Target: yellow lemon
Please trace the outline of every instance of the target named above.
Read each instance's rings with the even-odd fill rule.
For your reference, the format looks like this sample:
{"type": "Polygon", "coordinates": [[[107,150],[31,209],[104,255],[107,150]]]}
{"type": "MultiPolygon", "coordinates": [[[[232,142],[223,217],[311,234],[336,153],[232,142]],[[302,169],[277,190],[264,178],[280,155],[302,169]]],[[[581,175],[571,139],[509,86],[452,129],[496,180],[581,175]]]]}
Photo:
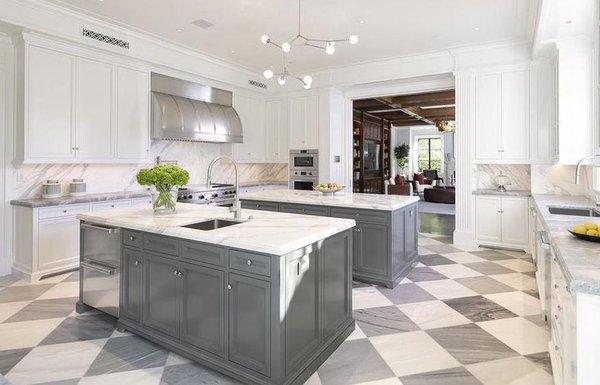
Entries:
{"type": "Polygon", "coordinates": [[[583,225],[589,230],[595,230],[599,227],[594,223],[590,222],[586,223],[583,225]]]}
{"type": "Polygon", "coordinates": [[[598,236],[599,234],[597,230],[588,230],[587,233],[587,235],[594,236],[598,236]]]}
{"type": "Polygon", "coordinates": [[[586,234],[587,232],[587,228],[585,227],[586,226],[581,224],[573,227],[572,231],[579,234],[586,234]]]}

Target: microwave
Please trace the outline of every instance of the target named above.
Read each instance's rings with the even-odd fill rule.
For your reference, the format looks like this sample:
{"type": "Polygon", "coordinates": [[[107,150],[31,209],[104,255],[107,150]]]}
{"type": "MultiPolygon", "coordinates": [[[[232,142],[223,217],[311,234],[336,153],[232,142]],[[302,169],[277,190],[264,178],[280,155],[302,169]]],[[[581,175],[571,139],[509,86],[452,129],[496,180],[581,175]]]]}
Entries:
{"type": "Polygon", "coordinates": [[[289,164],[290,170],[303,170],[318,171],[318,149],[307,149],[305,150],[290,150],[290,160],[289,164]]]}

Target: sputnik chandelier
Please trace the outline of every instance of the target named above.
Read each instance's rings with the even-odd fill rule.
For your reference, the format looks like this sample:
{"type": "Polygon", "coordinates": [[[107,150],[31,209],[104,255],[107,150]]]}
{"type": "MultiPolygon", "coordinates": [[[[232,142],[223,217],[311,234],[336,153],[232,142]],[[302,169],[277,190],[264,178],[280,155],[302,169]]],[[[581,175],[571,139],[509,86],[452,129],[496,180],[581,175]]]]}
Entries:
{"type": "Polygon", "coordinates": [[[312,82],[312,76],[308,75],[301,77],[290,74],[285,63],[285,55],[290,53],[294,48],[301,47],[312,47],[324,51],[328,55],[334,55],[336,48],[336,43],[346,42],[353,45],[358,43],[358,35],[352,35],[345,39],[324,39],[310,38],[303,35],[301,31],[301,0],[298,0],[298,30],[296,35],[292,36],[290,40],[279,43],[275,42],[266,34],[261,36],[261,42],[266,45],[272,45],[280,49],[283,55],[283,70],[275,74],[272,69],[267,69],[263,72],[263,76],[267,79],[271,79],[275,76],[279,85],[285,85],[288,78],[293,78],[300,81],[305,89],[311,88],[312,82]]]}

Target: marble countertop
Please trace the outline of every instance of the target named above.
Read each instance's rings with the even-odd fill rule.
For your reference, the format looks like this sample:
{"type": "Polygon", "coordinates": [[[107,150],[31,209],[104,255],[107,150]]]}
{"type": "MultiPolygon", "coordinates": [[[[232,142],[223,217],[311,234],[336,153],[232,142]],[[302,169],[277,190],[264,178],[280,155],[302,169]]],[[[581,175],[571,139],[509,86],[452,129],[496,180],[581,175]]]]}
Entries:
{"type": "Polygon", "coordinates": [[[33,208],[65,205],[72,204],[96,202],[112,200],[138,198],[151,196],[151,192],[147,190],[142,190],[138,191],[126,191],[107,193],[93,194],[89,194],[77,197],[65,196],[57,198],[39,198],[17,199],[10,201],[11,205],[15,205],[33,208]]]}
{"type": "Polygon", "coordinates": [[[246,182],[240,182],[240,187],[250,187],[259,186],[272,185],[276,185],[287,186],[289,182],[285,181],[250,181],[246,182]]]}
{"type": "Polygon", "coordinates": [[[415,196],[389,195],[357,193],[351,193],[339,192],[332,196],[324,195],[316,191],[293,190],[285,189],[254,192],[240,195],[240,199],[250,200],[313,205],[342,207],[389,211],[394,211],[413,203],[417,202],[419,198],[415,196]]]}
{"type": "Polygon", "coordinates": [[[228,208],[208,205],[177,204],[177,212],[170,214],[154,215],[152,209],[143,207],[118,209],[78,214],[78,219],[95,223],[159,234],[185,239],[281,256],[351,228],[355,226],[355,220],[244,209],[242,211],[243,223],[209,231],[204,231],[181,227],[185,225],[215,218],[234,219],[228,208]]]}
{"type": "Polygon", "coordinates": [[[478,189],[474,191],[473,190],[473,195],[486,195],[509,196],[520,196],[527,197],[531,196],[531,191],[527,190],[508,190],[503,192],[496,189],[478,189]]]}
{"type": "Polygon", "coordinates": [[[579,223],[588,221],[600,223],[599,218],[550,214],[548,206],[588,208],[596,207],[589,198],[582,196],[566,196],[533,194],[533,200],[540,219],[549,236],[555,254],[572,293],[579,292],[600,295],[600,243],[595,243],[579,239],[568,233],[567,228],[579,223]]]}

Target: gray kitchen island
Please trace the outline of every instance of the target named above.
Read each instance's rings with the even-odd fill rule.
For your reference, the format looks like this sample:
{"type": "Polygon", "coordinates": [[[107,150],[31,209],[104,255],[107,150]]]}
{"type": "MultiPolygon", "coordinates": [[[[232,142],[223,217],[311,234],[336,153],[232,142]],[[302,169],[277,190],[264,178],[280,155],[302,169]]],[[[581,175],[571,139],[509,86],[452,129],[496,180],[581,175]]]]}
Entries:
{"type": "MultiPolygon", "coordinates": [[[[83,231],[92,229],[109,234],[119,233],[120,252],[118,326],[248,384],[303,384],[346,338],[355,329],[352,314],[352,230],[355,220],[251,210],[243,210],[241,221],[236,221],[227,208],[184,204],[178,204],[176,213],[165,215],[153,215],[151,208],[132,208],[79,214],[83,231]]],[[[82,256],[91,254],[83,251],[92,248],[82,236],[82,256]]],[[[85,290],[86,281],[83,276],[81,292],[85,290]]],[[[82,265],[91,266],[91,261],[82,261],[82,265]]]]}
{"type": "Polygon", "coordinates": [[[334,195],[324,195],[316,191],[279,189],[245,194],[241,195],[242,207],[254,209],[303,214],[327,217],[350,218],[357,222],[353,230],[353,278],[360,281],[382,285],[391,288],[395,287],[408,273],[418,261],[418,218],[417,207],[418,197],[407,196],[354,193],[338,193],[334,195]]]}

